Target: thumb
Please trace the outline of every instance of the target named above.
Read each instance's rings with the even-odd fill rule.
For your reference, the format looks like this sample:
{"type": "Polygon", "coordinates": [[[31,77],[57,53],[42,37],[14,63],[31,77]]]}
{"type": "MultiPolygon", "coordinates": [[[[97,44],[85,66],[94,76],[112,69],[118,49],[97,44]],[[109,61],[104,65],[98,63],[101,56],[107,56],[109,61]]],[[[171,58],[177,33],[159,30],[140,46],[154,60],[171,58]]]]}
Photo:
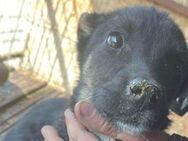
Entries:
{"type": "Polygon", "coordinates": [[[87,102],[86,102],[83,101],[76,104],[74,110],[75,110],[75,114],[77,118],[83,125],[89,129],[91,129],[95,131],[114,138],[117,136],[117,132],[108,121],[105,120],[97,111],[94,107],[94,106],[87,102]]]}

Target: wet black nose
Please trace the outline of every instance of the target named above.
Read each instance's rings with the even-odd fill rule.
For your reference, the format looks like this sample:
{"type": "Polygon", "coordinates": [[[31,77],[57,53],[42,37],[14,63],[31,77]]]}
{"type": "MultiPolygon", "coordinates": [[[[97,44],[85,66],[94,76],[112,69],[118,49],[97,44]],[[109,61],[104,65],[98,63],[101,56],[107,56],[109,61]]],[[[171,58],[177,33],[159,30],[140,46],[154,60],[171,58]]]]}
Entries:
{"type": "Polygon", "coordinates": [[[149,101],[152,102],[156,102],[159,98],[160,100],[161,94],[161,92],[159,88],[155,85],[146,80],[140,80],[136,79],[132,81],[129,86],[131,94],[135,96],[139,96],[141,97],[143,95],[147,96],[148,98],[149,96],[149,101]]]}

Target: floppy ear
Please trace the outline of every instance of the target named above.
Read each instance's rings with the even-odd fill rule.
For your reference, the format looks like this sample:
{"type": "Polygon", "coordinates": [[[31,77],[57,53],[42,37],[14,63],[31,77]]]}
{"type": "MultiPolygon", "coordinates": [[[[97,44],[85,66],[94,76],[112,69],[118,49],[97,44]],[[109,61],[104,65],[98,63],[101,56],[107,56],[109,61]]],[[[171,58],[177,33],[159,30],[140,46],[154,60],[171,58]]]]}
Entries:
{"type": "Polygon", "coordinates": [[[88,41],[92,34],[95,28],[104,21],[105,16],[104,14],[90,13],[92,14],[87,13],[83,13],[80,18],[79,20],[77,34],[78,41],[77,45],[78,53],[78,60],[82,65],[83,63],[83,62],[88,53],[86,55],[85,51],[86,53],[86,48],[88,41]]]}

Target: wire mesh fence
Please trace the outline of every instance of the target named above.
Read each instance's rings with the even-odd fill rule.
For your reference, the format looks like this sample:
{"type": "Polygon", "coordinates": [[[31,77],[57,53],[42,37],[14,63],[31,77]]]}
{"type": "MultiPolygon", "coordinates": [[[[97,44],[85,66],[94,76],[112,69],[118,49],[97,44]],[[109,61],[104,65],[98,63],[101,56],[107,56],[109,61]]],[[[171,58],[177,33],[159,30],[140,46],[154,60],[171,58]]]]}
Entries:
{"type": "Polygon", "coordinates": [[[22,68],[30,70],[40,75],[44,79],[48,80],[48,81],[65,87],[69,91],[71,90],[74,84],[72,83],[78,73],[77,74],[76,54],[76,50],[75,46],[76,42],[76,34],[77,24],[80,14],[84,11],[89,11],[90,5],[90,1],[72,0],[16,0],[14,1],[9,0],[5,1],[0,1],[1,8],[0,15],[0,55],[6,55],[17,52],[23,52],[25,57],[11,60],[7,61],[8,64],[13,66],[16,68],[22,68]]]}

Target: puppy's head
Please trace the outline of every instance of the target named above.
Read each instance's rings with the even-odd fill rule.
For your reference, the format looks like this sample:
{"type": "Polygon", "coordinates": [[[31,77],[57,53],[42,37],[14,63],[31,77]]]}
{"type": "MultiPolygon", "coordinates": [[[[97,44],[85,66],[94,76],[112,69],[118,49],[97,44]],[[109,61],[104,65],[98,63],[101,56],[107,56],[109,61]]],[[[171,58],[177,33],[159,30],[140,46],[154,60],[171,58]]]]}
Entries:
{"type": "Polygon", "coordinates": [[[75,89],[76,101],[84,100],[89,101],[94,105],[100,114],[116,127],[123,131],[134,133],[138,133],[165,128],[167,125],[168,106],[171,100],[175,98],[181,91],[188,72],[188,65],[186,61],[188,60],[188,52],[186,48],[186,44],[182,33],[175,23],[169,18],[167,14],[160,12],[153,8],[141,7],[132,7],[130,8],[122,9],[111,13],[103,14],[83,14],[80,20],[78,30],[78,45],[80,68],[81,72],[78,87],[75,89]]]}

